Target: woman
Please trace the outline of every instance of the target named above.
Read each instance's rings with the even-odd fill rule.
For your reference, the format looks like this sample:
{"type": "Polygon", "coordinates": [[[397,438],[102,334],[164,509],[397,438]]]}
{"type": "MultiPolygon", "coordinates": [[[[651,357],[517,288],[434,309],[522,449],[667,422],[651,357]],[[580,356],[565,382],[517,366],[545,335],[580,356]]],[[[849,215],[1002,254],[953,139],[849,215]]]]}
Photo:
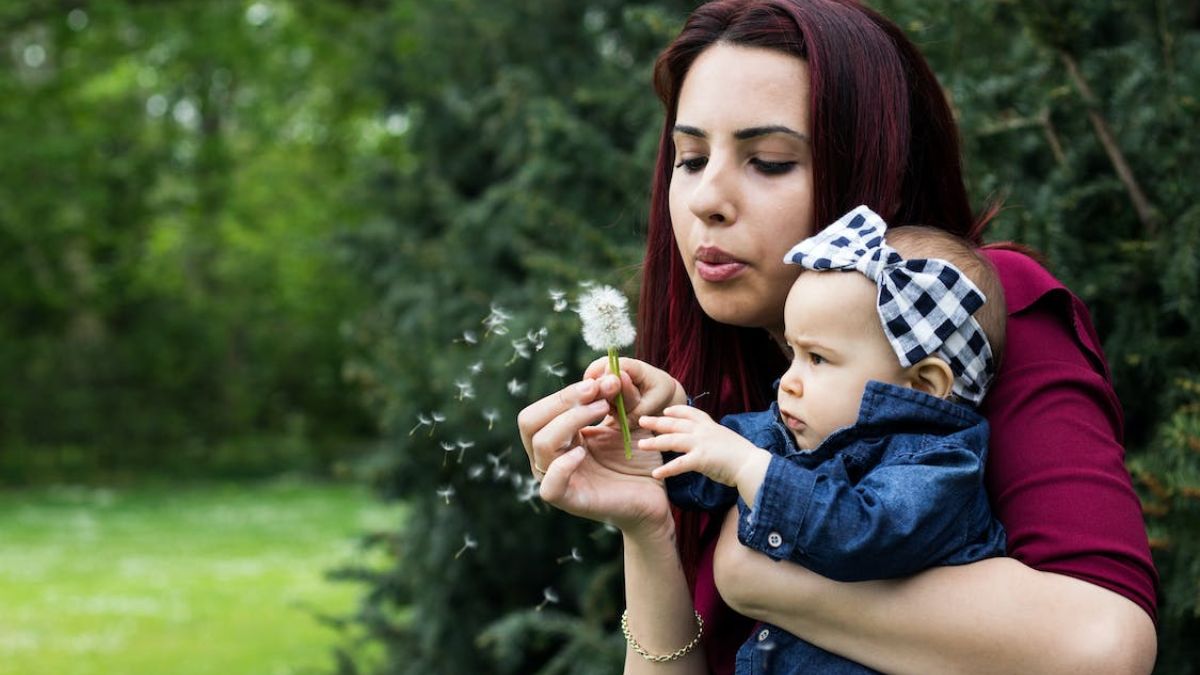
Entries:
{"type": "MultiPolygon", "coordinates": [[[[993,427],[986,482],[995,512],[1009,533],[1009,557],[923,572],[909,579],[846,584],[831,581],[793,564],[774,562],[736,542],[736,523],[687,513],[673,520],[662,486],[647,475],[661,460],[645,452],[626,463],[609,425],[591,426],[607,415],[619,385],[632,418],[653,413],[682,392],[644,391],[636,364],[620,384],[594,364],[582,381],[527,407],[518,423],[545,501],[574,514],[614,523],[623,533],[630,672],[732,672],[734,652],[758,619],[778,626],[830,651],[887,672],[1149,672],[1155,658],[1155,578],[1137,501],[1122,463],[1120,412],[1085,308],[1031,259],[1013,250],[989,250],[1005,287],[1010,322],[1004,365],[982,410],[993,427]],[[687,649],[698,632],[697,617],[703,616],[703,651],[687,649]],[[675,657],[653,664],[637,652],[675,657]]],[[[657,62],[654,84],[667,109],[653,190],[639,322],[639,357],[673,375],[698,405],[714,416],[762,408],[786,362],[772,338],[782,326],[783,299],[797,271],[781,263],[786,248],[860,203],[870,205],[889,222],[929,224],[977,239],[988,215],[974,220],[963,185],[956,132],[945,98],[923,58],[891,22],[848,0],[717,1],[700,7],[657,62]]]]}

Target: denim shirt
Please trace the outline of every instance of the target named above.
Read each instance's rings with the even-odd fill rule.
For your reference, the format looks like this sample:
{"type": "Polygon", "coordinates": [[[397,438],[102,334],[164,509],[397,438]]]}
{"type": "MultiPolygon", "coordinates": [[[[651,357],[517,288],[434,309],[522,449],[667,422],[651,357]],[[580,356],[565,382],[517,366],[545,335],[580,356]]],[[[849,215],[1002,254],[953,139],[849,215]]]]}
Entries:
{"type": "MultiPolygon", "coordinates": [[[[720,510],[736,503],[739,509],[738,537],[742,544],[776,559],[788,559],[831,579],[849,581],[907,576],[931,566],[961,564],[1004,554],[1005,536],[1002,526],[992,516],[982,480],[989,426],[972,408],[902,387],[874,381],[867,383],[856,424],[834,431],[813,451],[800,451],[781,420],[776,403],[767,411],[727,416],[720,422],[773,455],[753,508],[738,498],[737,490],[694,472],[666,479],[670,501],[685,509],[720,510]]],[[[738,652],[737,673],[844,672],[875,672],[818,648],[778,628],[763,624],[738,652]]]]}

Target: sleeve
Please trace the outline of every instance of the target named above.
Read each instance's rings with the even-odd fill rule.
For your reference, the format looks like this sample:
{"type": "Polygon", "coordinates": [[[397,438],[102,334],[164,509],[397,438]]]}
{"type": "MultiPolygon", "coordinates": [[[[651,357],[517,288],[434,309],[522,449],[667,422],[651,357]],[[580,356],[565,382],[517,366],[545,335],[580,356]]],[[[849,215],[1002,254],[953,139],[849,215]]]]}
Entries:
{"type": "MultiPolygon", "coordinates": [[[[995,514],[1007,530],[1009,554],[1034,569],[1068,575],[1103,587],[1133,600],[1155,620],[1157,576],[1151,557],[1139,502],[1124,464],[1121,411],[1087,309],[1060,284],[1034,296],[1018,285],[1017,293],[1009,293],[1010,280],[1005,281],[1010,313],[1002,367],[982,410],[992,429],[985,479],[995,514]],[[1031,299],[1014,307],[1013,298],[1024,291],[1031,299]]],[[[1005,265],[998,265],[1004,279],[1005,265]]]]}
{"type": "MultiPolygon", "coordinates": [[[[673,505],[686,510],[711,511],[722,510],[733,506],[737,500],[737,488],[719,483],[698,472],[688,472],[666,478],[665,483],[669,500],[673,505]]],[[[663,463],[668,462],[681,454],[672,452],[662,452],[663,463]]]]}
{"type": "Polygon", "coordinates": [[[965,547],[990,536],[995,544],[986,549],[974,549],[987,555],[1003,554],[1003,532],[992,521],[981,488],[982,461],[976,451],[953,444],[931,442],[916,452],[898,452],[853,483],[837,457],[810,470],[776,456],[772,460],[752,511],[740,502],[739,541],[775,559],[789,559],[825,576],[842,582],[903,576],[955,559],[965,547]]]}

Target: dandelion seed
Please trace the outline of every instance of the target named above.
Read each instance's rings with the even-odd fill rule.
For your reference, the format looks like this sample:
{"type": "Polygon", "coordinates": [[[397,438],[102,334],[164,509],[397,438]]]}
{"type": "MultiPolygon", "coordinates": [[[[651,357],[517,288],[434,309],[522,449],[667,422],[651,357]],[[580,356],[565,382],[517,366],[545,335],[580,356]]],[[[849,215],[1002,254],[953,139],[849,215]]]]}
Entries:
{"type": "Polygon", "coordinates": [[[490,314],[481,322],[486,326],[485,336],[493,334],[502,335],[506,334],[508,330],[505,323],[513,317],[497,305],[493,303],[490,307],[490,314]]]}
{"type": "Polygon", "coordinates": [[[506,367],[514,363],[519,359],[531,359],[531,354],[528,342],[524,339],[514,340],[511,342],[514,351],[513,355],[505,364],[506,367]]]}
{"type": "Polygon", "coordinates": [[[467,330],[462,333],[461,338],[456,339],[455,342],[460,342],[465,343],[471,345],[477,344],[478,340],[476,335],[473,331],[467,330]]]}
{"type": "Polygon", "coordinates": [[[475,397],[473,385],[469,380],[461,379],[457,379],[454,384],[459,389],[458,400],[471,399],[475,397]]]}
{"type": "Polygon", "coordinates": [[[543,600],[536,608],[537,611],[541,611],[547,604],[555,604],[559,603],[559,597],[555,590],[549,586],[543,589],[543,600]]]}
{"type": "Polygon", "coordinates": [[[540,497],[540,488],[539,481],[527,476],[520,481],[521,488],[516,496],[519,503],[528,503],[535,513],[542,513],[534,499],[540,497]]]}
{"type": "Polygon", "coordinates": [[[469,371],[473,376],[480,373],[484,370],[484,365],[482,361],[478,361],[470,365],[469,371]]]}
{"type": "Polygon", "coordinates": [[[447,465],[447,461],[450,454],[451,453],[458,449],[456,444],[449,442],[444,441],[439,443],[444,451],[442,466],[443,468],[447,465]]]}
{"type": "Polygon", "coordinates": [[[519,396],[524,392],[526,385],[520,381],[514,378],[509,380],[507,384],[507,389],[511,396],[519,396]]]}
{"type": "Polygon", "coordinates": [[[430,418],[432,421],[429,432],[429,437],[432,437],[437,424],[445,421],[445,415],[439,412],[433,411],[435,412],[430,413],[430,418]]]}
{"type": "Polygon", "coordinates": [[[565,367],[560,362],[556,362],[553,364],[543,364],[543,370],[548,374],[560,378],[564,378],[567,372],[565,367]]]}
{"type": "Polygon", "coordinates": [[[510,473],[509,467],[502,466],[498,466],[493,468],[493,477],[497,482],[506,479],[510,473]]]}
{"type": "Polygon", "coordinates": [[[533,347],[534,351],[540,351],[544,348],[546,338],[548,335],[548,329],[543,327],[535,331],[528,331],[525,340],[533,347]]]}
{"type": "Polygon", "coordinates": [[[468,478],[472,480],[477,480],[483,475],[485,468],[483,465],[475,464],[469,467],[467,474],[468,478]]]}
{"type": "Polygon", "coordinates": [[[458,440],[454,443],[459,452],[457,463],[461,464],[466,450],[469,449],[475,445],[473,441],[458,440]]]}
{"type": "Polygon", "coordinates": [[[411,437],[416,430],[424,426],[432,426],[434,422],[432,418],[424,414],[418,413],[417,417],[418,423],[410,431],[408,435],[411,437]]]}
{"type": "Polygon", "coordinates": [[[499,419],[500,412],[494,408],[487,408],[482,413],[483,417],[488,421],[488,431],[492,430],[495,422],[499,419]]]}
{"type": "Polygon", "coordinates": [[[453,486],[448,485],[438,489],[436,492],[437,495],[445,500],[445,504],[449,505],[451,497],[454,496],[455,492],[453,486]]]}
{"type": "Polygon", "coordinates": [[[455,555],[454,558],[457,559],[467,550],[477,548],[478,542],[468,534],[464,534],[464,544],[455,555]]]}
{"type": "Polygon", "coordinates": [[[557,564],[562,564],[566,562],[582,562],[583,560],[576,547],[572,547],[570,553],[557,559],[557,564]]]}
{"type": "Polygon", "coordinates": [[[502,455],[496,455],[491,453],[487,453],[487,459],[492,465],[494,469],[498,469],[501,464],[502,455]]]}
{"type": "Polygon", "coordinates": [[[557,289],[551,289],[549,292],[549,296],[553,304],[553,310],[556,312],[564,312],[568,307],[568,303],[565,292],[557,289]]]}

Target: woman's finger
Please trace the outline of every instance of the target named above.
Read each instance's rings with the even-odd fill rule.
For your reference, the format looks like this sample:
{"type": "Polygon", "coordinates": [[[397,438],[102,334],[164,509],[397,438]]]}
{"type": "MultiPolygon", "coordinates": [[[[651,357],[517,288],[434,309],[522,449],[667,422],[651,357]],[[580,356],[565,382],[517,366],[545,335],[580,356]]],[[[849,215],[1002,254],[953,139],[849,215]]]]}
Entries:
{"type": "Polygon", "coordinates": [[[590,403],[596,399],[599,389],[594,380],[585,380],[566,387],[535,402],[524,408],[518,415],[517,421],[523,444],[529,453],[532,438],[535,434],[564,412],[578,405],[590,403]]]}
{"type": "Polygon", "coordinates": [[[575,442],[578,432],[584,427],[594,424],[603,419],[608,414],[610,407],[607,401],[600,399],[584,405],[578,405],[567,410],[552,419],[532,436],[528,446],[531,460],[536,466],[546,469],[552,461],[575,442]]]}
{"type": "Polygon", "coordinates": [[[556,458],[548,467],[542,479],[539,489],[539,494],[542,500],[553,505],[558,505],[566,494],[571,476],[587,456],[584,447],[577,446],[556,458]]]}
{"type": "Polygon", "coordinates": [[[608,365],[609,361],[607,356],[598,358],[589,364],[585,369],[583,377],[586,379],[597,379],[608,371],[608,365]]]}

